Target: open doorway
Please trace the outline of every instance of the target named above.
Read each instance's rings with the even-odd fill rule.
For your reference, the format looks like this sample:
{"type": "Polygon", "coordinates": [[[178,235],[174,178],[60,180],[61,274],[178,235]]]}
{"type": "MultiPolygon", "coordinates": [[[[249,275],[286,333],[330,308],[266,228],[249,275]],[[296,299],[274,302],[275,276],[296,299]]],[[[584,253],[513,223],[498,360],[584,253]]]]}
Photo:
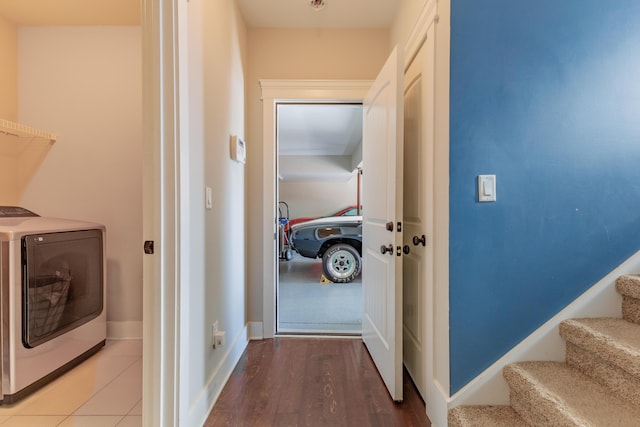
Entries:
{"type": "Polygon", "coordinates": [[[362,162],[362,104],[349,102],[278,102],[276,106],[278,231],[278,262],[276,286],[276,328],[278,333],[360,334],[362,327],[362,216],[360,173],[362,162]]]}

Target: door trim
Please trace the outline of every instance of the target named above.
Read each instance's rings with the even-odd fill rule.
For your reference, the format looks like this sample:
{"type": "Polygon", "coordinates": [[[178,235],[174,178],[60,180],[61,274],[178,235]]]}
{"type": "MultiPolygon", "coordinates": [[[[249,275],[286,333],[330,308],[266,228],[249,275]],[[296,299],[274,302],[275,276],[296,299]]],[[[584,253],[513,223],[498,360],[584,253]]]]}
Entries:
{"type": "Polygon", "coordinates": [[[405,50],[405,72],[426,39],[430,26],[435,26],[435,78],[433,90],[434,102],[433,134],[434,152],[433,189],[433,200],[429,201],[433,206],[433,233],[431,241],[433,248],[433,282],[431,287],[425,291],[430,302],[424,309],[426,314],[423,325],[426,329],[427,352],[426,357],[426,393],[425,400],[427,413],[433,425],[446,425],[447,413],[451,401],[449,378],[450,374],[449,331],[449,170],[450,166],[449,149],[450,25],[450,16],[451,0],[426,0],[408,37],[405,50]]]}
{"type": "Polygon", "coordinates": [[[181,363],[181,351],[189,335],[184,333],[181,312],[186,312],[181,294],[184,290],[180,283],[189,283],[184,278],[189,269],[181,269],[183,249],[188,246],[188,237],[181,233],[182,213],[190,207],[184,200],[184,184],[180,173],[183,160],[180,155],[188,138],[188,128],[184,123],[188,114],[185,95],[188,91],[186,46],[188,41],[186,20],[187,16],[187,4],[182,1],[178,4],[170,0],[142,0],[142,23],[143,127],[143,240],[155,241],[155,254],[145,254],[143,260],[143,400],[142,416],[144,425],[163,427],[184,424],[190,415],[186,379],[187,364],[181,363]]]}
{"type": "Polygon", "coordinates": [[[262,104],[263,165],[263,175],[262,192],[263,196],[262,215],[262,234],[263,298],[263,338],[273,338],[276,328],[276,311],[275,303],[276,281],[277,241],[276,158],[276,102],[362,102],[372,82],[367,80],[260,80],[262,104]]]}

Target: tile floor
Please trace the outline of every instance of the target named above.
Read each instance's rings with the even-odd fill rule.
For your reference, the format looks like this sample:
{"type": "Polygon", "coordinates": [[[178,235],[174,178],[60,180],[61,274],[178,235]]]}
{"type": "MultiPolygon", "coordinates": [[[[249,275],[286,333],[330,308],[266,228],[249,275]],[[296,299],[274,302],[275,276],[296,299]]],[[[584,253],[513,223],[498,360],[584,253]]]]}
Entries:
{"type": "Polygon", "coordinates": [[[11,406],[0,406],[0,427],[47,427],[51,426],[72,427],[129,427],[142,426],[142,340],[108,340],[106,346],[96,354],[61,377],[29,396],[11,406]]]}

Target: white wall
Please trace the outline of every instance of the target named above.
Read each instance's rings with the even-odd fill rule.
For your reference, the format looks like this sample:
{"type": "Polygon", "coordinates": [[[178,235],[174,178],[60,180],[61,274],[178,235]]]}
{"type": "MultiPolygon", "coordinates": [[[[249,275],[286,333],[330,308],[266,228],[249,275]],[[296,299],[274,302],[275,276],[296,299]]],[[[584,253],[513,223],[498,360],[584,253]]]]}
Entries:
{"type": "MultiPolygon", "coordinates": [[[[17,121],[17,110],[18,106],[17,91],[18,49],[17,36],[17,27],[13,24],[0,16],[0,51],[2,55],[0,62],[0,119],[17,121]]],[[[16,137],[0,134],[0,205],[7,205],[16,204],[18,199],[17,182],[14,178],[17,174],[17,160],[19,156],[16,137]]]]}
{"type": "Polygon", "coordinates": [[[351,178],[347,181],[319,181],[315,180],[303,181],[281,181],[279,184],[279,199],[289,204],[290,218],[309,217],[319,217],[328,215],[348,206],[357,205],[357,175],[353,174],[351,178]]]}
{"type": "Polygon", "coordinates": [[[420,13],[427,0],[401,0],[401,3],[397,13],[393,21],[390,31],[390,45],[393,46],[406,43],[420,13]]]}
{"type": "MultiPolygon", "coordinates": [[[[263,201],[262,186],[263,175],[262,164],[263,157],[262,144],[262,104],[260,100],[259,79],[302,79],[373,80],[389,55],[389,34],[387,30],[377,29],[348,30],[328,29],[281,29],[249,28],[248,33],[248,71],[246,83],[247,93],[247,133],[248,225],[247,233],[252,243],[263,234],[262,205],[263,201]]],[[[261,322],[263,318],[262,310],[263,300],[263,266],[261,245],[252,244],[248,246],[248,320],[261,322]]]]}
{"type": "Polygon", "coordinates": [[[25,190],[19,204],[44,216],[80,219],[104,223],[107,228],[107,305],[108,335],[113,336],[141,336],[142,306],[142,262],[141,93],[141,31],[139,27],[21,27],[18,32],[19,121],[56,133],[58,138],[25,190]]]}
{"type": "Polygon", "coordinates": [[[2,58],[0,61],[0,118],[6,120],[17,121],[17,110],[18,106],[17,89],[18,52],[17,31],[17,27],[0,15],[0,52],[2,52],[2,58]]]}
{"type": "MultiPolygon", "coordinates": [[[[245,56],[246,32],[233,0],[192,0],[187,4],[188,16],[188,139],[181,154],[182,172],[181,203],[186,204],[187,218],[182,218],[182,224],[188,228],[181,230],[181,235],[188,240],[188,283],[181,283],[181,339],[190,347],[181,349],[182,374],[180,380],[188,383],[180,390],[185,390],[189,413],[180,415],[186,425],[202,425],[233,367],[247,344],[246,315],[245,196],[245,166],[230,159],[230,135],[237,135],[244,139],[245,117],[244,93],[246,60],[245,56]],[[212,324],[217,321],[220,329],[226,332],[226,347],[212,349],[212,324]],[[213,209],[205,209],[205,190],[207,186],[212,188],[213,209]]],[[[247,142],[249,152],[254,148],[247,142]]]]}

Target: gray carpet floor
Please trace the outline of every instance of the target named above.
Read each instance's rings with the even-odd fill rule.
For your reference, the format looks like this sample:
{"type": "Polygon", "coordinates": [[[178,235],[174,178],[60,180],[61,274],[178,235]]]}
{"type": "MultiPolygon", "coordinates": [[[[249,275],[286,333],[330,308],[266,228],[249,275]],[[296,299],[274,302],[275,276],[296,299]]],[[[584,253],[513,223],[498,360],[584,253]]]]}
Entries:
{"type": "Polygon", "coordinates": [[[278,331],[286,333],[328,333],[357,334],[361,333],[362,315],[363,309],[361,276],[352,282],[347,284],[329,283],[321,283],[322,273],[322,261],[309,259],[296,254],[291,261],[279,261],[278,318],[278,331]]]}

